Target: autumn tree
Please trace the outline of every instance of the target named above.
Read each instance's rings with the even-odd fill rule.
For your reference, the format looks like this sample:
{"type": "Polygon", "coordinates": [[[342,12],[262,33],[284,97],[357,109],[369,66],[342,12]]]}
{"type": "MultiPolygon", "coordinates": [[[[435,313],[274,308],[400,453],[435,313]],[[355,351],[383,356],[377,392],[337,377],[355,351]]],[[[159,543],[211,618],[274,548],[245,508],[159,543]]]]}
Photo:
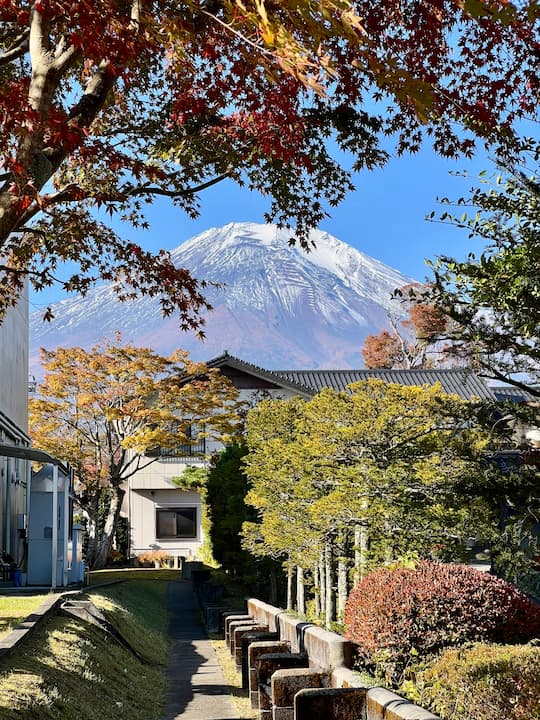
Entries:
{"type": "Polygon", "coordinates": [[[158,298],[165,314],[178,313],[182,327],[199,327],[204,287],[183,270],[174,267],[166,251],[154,255],[117,233],[104,219],[111,214],[136,227],[146,228],[145,207],[162,196],[193,217],[199,212],[199,192],[225,178],[259,191],[272,200],[267,219],[294,223],[299,241],[351,187],[351,174],[329,154],[326,141],[331,137],[340,149],[353,156],[355,170],[383,165],[389,154],[384,139],[393,135],[398,153],[418,150],[424,135],[430,135],[435,151],[447,157],[472,153],[478,136],[510,153],[515,119],[537,112],[538,57],[535,25],[539,10],[533,0],[514,5],[501,0],[455,0],[413,1],[402,7],[391,0],[375,3],[359,0],[282,3],[232,0],[171,2],[167,0],[79,0],[1,0],[0,5],[0,108],[1,112],[0,245],[3,307],[14,302],[27,276],[37,290],[58,280],[66,290],[84,293],[97,278],[113,281],[122,299],[145,293],[158,298]]]}
{"type": "Polygon", "coordinates": [[[195,445],[201,437],[220,436],[234,430],[236,391],[219,372],[189,360],[188,354],[180,350],[165,358],[148,349],[120,343],[104,342],[88,350],[77,348],[59,348],[55,351],[41,351],[46,374],[38,389],[38,398],[30,400],[30,423],[32,440],[37,446],[70,463],[74,470],[76,501],[87,518],[89,541],[87,560],[92,568],[102,568],[107,559],[121,508],[125,484],[134,473],[159,459],[159,450],[181,445],[195,445]]]}
{"type": "Polygon", "coordinates": [[[376,335],[368,335],[365,340],[361,352],[366,369],[405,369],[431,367],[446,362],[445,345],[439,340],[447,328],[449,320],[441,310],[424,299],[426,291],[420,284],[411,284],[396,291],[406,312],[406,318],[399,318],[392,314],[388,315],[391,331],[385,329],[376,335]]]}

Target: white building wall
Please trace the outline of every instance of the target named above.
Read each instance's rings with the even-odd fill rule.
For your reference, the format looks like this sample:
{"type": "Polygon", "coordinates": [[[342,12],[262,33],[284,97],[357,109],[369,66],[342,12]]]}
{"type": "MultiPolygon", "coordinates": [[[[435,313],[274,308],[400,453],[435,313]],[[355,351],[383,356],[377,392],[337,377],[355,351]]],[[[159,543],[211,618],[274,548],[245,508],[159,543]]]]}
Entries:
{"type": "Polygon", "coordinates": [[[28,304],[27,292],[25,292],[19,303],[8,311],[0,327],[0,412],[26,434],[28,427],[28,349],[29,345],[28,304]]]}
{"type": "MultiPolygon", "coordinates": [[[[202,500],[198,493],[185,491],[177,487],[173,481],[174,477],[181,477],[186,467],[191,466],[203,467],[206,462],[205,458],[195,456],[186,461],[185,457],[181,462],[172,462],[171,459],[157,460],[136,473],[129,481],[122,511],[129,518],[131,555],[137,555],[154,550],[166,550],[172,556],[196,557],[203,543],[203,531],[201,522],[202,500]],[[195,507],[197,511],[197,533],[195,538],[162,539],[156,537],[156,509],[173,507],[195,507]]],[[[242,389],[239,394],[241,400],[247,401],[254,406],[263,398],[290,398],[294,393],[284,390],[263,390],[242,389]]],[[[207,438],[206,443],[206,458],[223,450],[223,443],[207,438]]]]}
{"type": "MultiPolygon", "coordinates": [[[[29,446],[28,429],[28,349],[29,345],[28,306],[27,292],[25,291],[17,306],[8,310],[0,328],[0,444],[29,446]]],[[[15,559],[19,563],[24,564],[24,528],[27,505],[28,462],[18,459],[0,457],[0,543],[15,559]]]]}
{"type": "Polygon", "coordinates": [[[131,538],[132,548],[132,553],[136,555],[155,550],[166,551],[173,557],[181,556],[189,558],[195,558],[203,542],[203,533],[201,523],[202,501],[199,493],[191,491],[183,491],[177,489],[162,489],[153,491],[147,490],[132,491],[130,495],[131,538]],[[197,533],[195,538],[156,538],[156,511],[160,509],[181,508],[184,507],[196,508],[197,516],[197,533]]]}

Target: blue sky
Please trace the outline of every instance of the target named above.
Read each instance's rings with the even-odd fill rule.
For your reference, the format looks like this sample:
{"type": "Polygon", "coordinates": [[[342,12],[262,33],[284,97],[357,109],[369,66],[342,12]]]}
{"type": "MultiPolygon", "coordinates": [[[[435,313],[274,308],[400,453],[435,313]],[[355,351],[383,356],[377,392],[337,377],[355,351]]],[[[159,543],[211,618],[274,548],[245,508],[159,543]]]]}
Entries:
{"type": "MultiPolygon", "coordinates": [[[[427,145],[419,154],[391,159],[385,167],[374,171],[366,171],[355,176],[356,189],[340,206],[331,209],[332,215],[321,224],[320,228],[358,249],[416,279],[423,280],[428,273],[424,260],[442,254],[463,258],[471,251],[478,250],[480,246],[469,239],[466,232],[443,224],[425,221],[425,215],[440,208],[436,197],[457,198],[466,194],[481,170],[491,171],[493,167],[486,155],[480,152],[472,162],[467,160],[447,161],[437,156],[427,145]],[[466,179],[450,174],[467,170],[471,177],[466,179]]],[[[173,208],[166,199],[158,199],[149,211],[150,230],[136,232],[127,225],[117,229],[150,250],[172,249],[185,240],[211,227],[218,227],[231,222],[264,222],[264,213],[270,203],[263,198],[228,181],[208,189],[201,196],[201,216],[196,220],[191,220],[179,209],[173,208]]],[[[32,299],[32,311],[64,297],[54,288],[32,299]]]]}
{"type": "MultiPolygon", "coordinates": [[[[440,208],[436,198],[445,196],[454,199],[466,194],[481,170],[491,170],[492,166],[485,154],[480,154],[472,161],[465,160],[447,161],[437,156],[427,146],[420,154],[391,159],[385,167],[374,171],[366,171],[355,176],[356,189],[340,206],[331,209],[331,216],[319,226],[341,240],[411,276],[422,280],[426,273],[424,258],[444,253],[462,258],[474,247],[464,231],[425,220],[425,215],[440,208]],[[466,179],[450,174],[467,170],[472,177],[466,179]]],[[[195,221],[189,219],[179,210],[172,209],[165,200],[155,204],[151,213],[152,231],[135,235],[144,246],[173,248],[190,237],[211,227],[218,227],[230,222],[264,222],[263,214],[269,203],[259,195],[238,187],[231,181],[210,188],[201,195],[201,216],[195,221]]]]}

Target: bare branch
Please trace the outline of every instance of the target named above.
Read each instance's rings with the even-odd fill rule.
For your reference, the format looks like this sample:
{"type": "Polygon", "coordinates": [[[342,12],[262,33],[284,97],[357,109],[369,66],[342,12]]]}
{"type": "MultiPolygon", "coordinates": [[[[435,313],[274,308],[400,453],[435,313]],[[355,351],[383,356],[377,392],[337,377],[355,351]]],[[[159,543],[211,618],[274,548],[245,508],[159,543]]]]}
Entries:
{"type": "Polygon", "coordinates": [[[227,171],[206,182],[200,184],[196,186],[183,190],[166,190],[165,188],[153,187],[146,185],[139,186],[129,190],[127,194],[131,196],[140,195],[162,195],[170,197],[184,197],[196,194],[230,177],[231,177],[231,171],[227,171]]]}
{"type": "Polygon", "coordinates": [[[215,15],[205,10],[201,10],[201,14],[206,16],[220,25],[235,36],[252,47],[262,55],[270,58],[276,60],[275,54],[251,40],[244,35],[233,28],[230,24],[226,23],[215,15]]]}
{"type": "Polygon", "coordinates": [[[69,45],[64,51],[57,55],[53,63],[51,63],[50,68],[54,73],[62,74],[70,66],[80,53],[73,45],[69,45]]]}
{"type": "Polygon", "coordinates": [[[26,226],[25,226],[18,228],[13,231],[15,233],[27,233],[39,235],[43,237],[44,238],[46,238],[46,233],[40,229],[26,226]]]}
{"type": "Polygon", "coordinates": [[[533,385],[522,382],[511,375],[501,372],[497,369],[481,362],[484,369],[483,376],[489,379],[502,381],[503,382],[514,386],[536,397],[540,397],[540,389],[533,385]]]}
{"type": "Polygon", "coordinates": [[[131,7],[131,20],[133,25],[138,28],[140,24],[141,4],[141,0],[133,0],[131,7]]]}
{"type": "Polygon", "coordinates": [[[13,42],[10,48],[0,55],[0,65],[6,65],[24,55],[29,50],[29,38],[30,30],[26,28],[13,42]]]}

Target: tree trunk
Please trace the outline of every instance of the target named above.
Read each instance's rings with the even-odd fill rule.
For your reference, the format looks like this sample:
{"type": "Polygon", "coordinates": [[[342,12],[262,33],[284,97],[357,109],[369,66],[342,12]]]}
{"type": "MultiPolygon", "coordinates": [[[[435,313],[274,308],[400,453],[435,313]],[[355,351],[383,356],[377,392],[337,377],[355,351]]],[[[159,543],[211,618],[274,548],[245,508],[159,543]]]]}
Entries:
{"type": "Polygon", "coordinates": [[[334,577],[333,568],[333,550],[331,542],[327,542],[324,553],[325,563],[326,593],[325,591],[325,627],[329,628],[331,624],[335,620],[334,607],[334,592],[333,581],[334,577]]]}
{"type": "Polygon", "coordinates": [[[368,550],[368,533],[366,523],[360,523],[355,525],[354,534],[354,584],[355,586],[364,578],[366,574],[368,550]]]}
{"type": "Polygon", "coordinates": [[[276,569],[274,565],[270,568],[269,583],[269,600],[270,604],[274,605],[278,605],[278,586],[276,569]]]}
{"type": "Polygon", "coordinates": [[[319,564],[319,580],[320,602],[320,611],[321,615],[326,612],[326,578],[324,556],[324,551],[321,551],[320,555],[319,564]]]}
{"type": "Polygon", "coordinates": [[[92,495],[90,502],[86,502],[81,505],[87,521],[86,526],[86,539],[85,560],[89,567],[92,567],[96,556],[98,543],[99,531],[99,517],[100,495],[97,493],[92,495]]]}
{"type": "Polygon", "coordinates": [[[337,585],[338,589],[337,610],[337,617],[338,621],[342,621],[344,616],[346,603],[348,595],[347,568],[347,563],[346,558],[342,556],[338,561],[338,580],[337,585]]]}
{"type": "Polygon", "coordinates": [[[314,595],[314,610],[316,618],[319,618],[321,614],[321,585],[320,578],[319,567],[318,563],[314,563],[313,568],[314,595]]]}
{"type": "Polygon", "coordinates": [[[394,561],[394,549],[392,539],[393,538],[392,533],[391,526],[389,522],[385,521],[384,525],[386,541],[384,553],[385,561],[385,565],[391,565],[394,561]]]}
{"type": "Polygon", "coordinates": [[[103,568],[106,564],[108,556],[110,552],[117,525],[123,498],[125,493],[121,488],[112,487],[105,518],[103,529],[98,540],[94,559],[91,567],[96,570],[103,568]]]}
{"type": "Polygon", "coordinates": [[[296,578],[297,582],[296,589],[296,593],[297,611],[300,615],[305,616],[305,597],[304,576],[304,572],[303,567],[297,566],[297,571],[296,578]]]}
{"type": "Polygon", "coordinates": [[[287,610],[293,610],[294,605],[293,604],[293,568],[292,564],[288,561],[287,568],[287,605],[286,603],[287,610]]]}

